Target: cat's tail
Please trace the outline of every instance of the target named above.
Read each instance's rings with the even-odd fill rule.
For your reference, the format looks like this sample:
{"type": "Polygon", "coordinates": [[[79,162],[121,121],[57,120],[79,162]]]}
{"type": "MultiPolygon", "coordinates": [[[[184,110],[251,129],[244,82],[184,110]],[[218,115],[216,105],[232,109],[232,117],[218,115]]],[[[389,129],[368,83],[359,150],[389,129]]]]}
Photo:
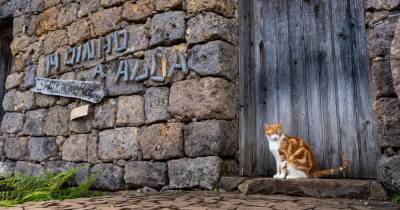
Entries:
{"type": "Polygon", "coordinates": [[[332,175],[336,175],[339,174],[348,170],[350,164],[349,160],[344,157],[343,158],[343,165],[339,167],[330,169],[321,170],[317,170],[312,173],[312,177],[314,178],[318,178],[332,175]]]}

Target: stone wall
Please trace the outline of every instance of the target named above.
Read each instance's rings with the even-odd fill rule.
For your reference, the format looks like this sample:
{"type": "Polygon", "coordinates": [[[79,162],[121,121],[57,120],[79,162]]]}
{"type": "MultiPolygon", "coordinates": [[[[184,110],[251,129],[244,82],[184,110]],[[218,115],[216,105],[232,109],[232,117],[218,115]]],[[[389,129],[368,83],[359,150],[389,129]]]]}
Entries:
{"type": "Polygon", "coordinates": [[[84,167],[75,181],[82,181],[90,174],[96,174],[95,188],[110,190],[147,187],[180,189],[198,187],[211,190],[222,174],[236,173],[236,154],[238,147],[236,97],[238,66],[236,0],[37,0],[15,0],[10,2],[0,1],[0,19],[12,15],[14,40],[11,45],[14,61],[6,83],[7,92],[2,105],[6,113],[1,123],[0,158],[0,174],[17,172],[38,175],[48,171],[53,172],[66,170],[72,167],[84,167]],[[69,80],[94,80],[101,83],[106,91],[106,97],[98,104],[90,104],[89,115],[70,121],[70,110],[89,103],[76,99],[44,95],[32,92],[36,77],[69,80]],[[118,43],[121,36],[125,37],[125,31],[129,36],[126,49],[118,51],[115,45],[107,53],[103,52],[95,59],[82,59],[74,65],[68,65],[63,58],[64,52],[104,38],[117,37],[114,45],[118,43]],[[163,54],[156,69],[169,69],[173,64],[178,70],[159,82],[160,77],[125,79],[122,65],[129,65],[129,72],[138,63],[150,66],[155,55],[163,54]],[[53,68],[49,61],[50,55],[59,55],[60,68],[53,68]],[[184,71],[181,55],[187,60],[188,72],[184,71]],[[104,74],[95,74],[99,65],[103,66],[104,74]]]}
{"type": "Polygon", "coordinates": [[[400,36],[400,29],[399,25],[400,13],[400,1],[396,0],[366,0],[366,17],[367,37],[369,54],[371,61],[371,66],[374,94],[374,108],[376,119],[376,124],[377,138],[382,154],[378,169],[378,180],[383,183],[386,189],[392,192],[400,191],[400,96],[400,79],[398,72],[400,72],[399,65],[400,52],[399,48],[400,36]],[[397,27],[397,35],[394,36],[397,27]]]}

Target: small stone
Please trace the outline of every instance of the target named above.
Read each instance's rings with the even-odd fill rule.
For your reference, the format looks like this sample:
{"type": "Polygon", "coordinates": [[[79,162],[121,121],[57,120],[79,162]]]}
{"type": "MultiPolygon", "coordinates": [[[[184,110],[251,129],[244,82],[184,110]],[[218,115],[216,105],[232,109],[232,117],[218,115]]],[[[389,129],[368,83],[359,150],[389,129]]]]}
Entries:
{"type": "Polygon", "coordinates": [[[85,19],[83,19],[73,23],[69,26],[67,26],[68,35],[69,39],[69,44],[72,45],[83,41],[91,38],[91,34],[89,22],[85,19]]]}
{"type": "Polygon", "coordinates": [[[187,0],[186,5],[188,14],[195,14],[206,11],[211,12],[215,12],[220,14],[226,17],[232,17],[235,15],[236,9],[236,1],[234,0],[221,0],[215,1],[211,0],[187,0]]]}
{"type": "Polygon", "coordinates": [[[149,187],[159,189],[164,186],[168,184],[167,164],[159,162],[135,161],[129,161],[125,167],[125,174],[124,178],[127,185],[134,188],[145,187],[149,187]]]}
{"type": "Polygon", "coordinates": [[[44,127],[44,133],[50,136],[67,135],[69,132],[69,125],[68,127],[69,121],[70,112],[67,107],[57,106],[50,108],[46,118],[46,121],[44,127]]]}
{"type": "Polygon", "coordinates": [[[99,138],[98,153],[100,159],[106,162],[111,162],[112,160],[125,159],[129,159],[131,158],[137,161],[138,157],[138,153],[139,149],[138,142],[138,135],[139,129],[132,127],[130,128],[118,128],[110,130],[106,130],[99,133],[99,138]]]}
{"type": "Polygon", "coordinates": [[[87,152],[89,135],[87,134],[76,134],[78,135],[73,135],[68,138],[64,143],[62,147],[62,159],[68,161],[78,162],[87,161],[88,157],[87,152]]]}
{"type": "Polygon", "coordinates": [[[188,21],[188,28],[186,32],[186,39],[189,44],[193,44],[202,42],[211,41],[217,39],[221,39],[230,43],[236,44],[238,39],[237,34],[237,27],[234,21],[210,12],[206,12],[198,15],[188,21]]]}
{"type": "Polygon", "coordinates": [[[185,36],[186,25],[185,16],[184,12],[176,11],[172,12],[168,12],[157,14],[152,18],[150,30],[151,37],[150,42],[151,46],[163,44],[167,45],[175,43],[181,41],[179,40],[184,40],[185,36]]]}
{"type": "Polygon", "coordinates": [[[194,122],[184,126],[185,146],[185,152],[189,157],[210,156],[234,156],[238,148],[237,127],[233,122],[224,121],[218,120],[209,120],[211,121],[194,122]]]}
{"type": "Polygon", "coordinates": [[[111,128],[114,127],[116,120],[117,105],[117,101],[114,99],[109,99],[104,101],[100,104],[96,106],[94,111],[93,126],[94,128],[101,129],[111,128]]]}
{"type": "Polygon", "coordinates": [[[153,4],[151,0],[138,0],[134,3],[128,2],[123,5],[123,10],[122,15],[123,19],[137,22],[144,21],[153,14],[155,10],[155,6],[153,4]]]}
{"type": "Polygon", "coordinates": [[[32,0],[30,4],[31,10],[32,12],[36,13],[40,13],[44,10],[45,4],[44,5],[44,0],[32,0]]]}
{"type": "MultiPolygon", "coordinates": [[[[43,14],[43,18],[40,20],[37,31],[37,35],[40,36],[48,32],[48,31],[52,31],[57,29],[57,20],[59,12],[59,11],[56,7],[52,7],[52,8],[46,10],[41,14],[43,14]]],[[[44,1],[47,2],[47,1],[48,0],[44,1]]]]}
{"type": "Polygon", "coordinates": [[[23,81],[24,73],[13,73],[15,74],[10,74],[7,78],[5,86],[7,90],[18,87],[22,82],[23,81]]]}
{"type": "Polygon", "coordinates": [[[170,181],[169,186],[174,189],[182,189],[187,188],[200,187],[206,189],[212,189],[217,183],[220,177],[221,172],[220,169],[222,161],[219,157],[203,157],[199,158],[191,159],[186,158],[175,160],[168,161],[168,173],[170,181]]]}
{"type": "Polygon", "coordinates": [[[120,5],[126,1],[124,0],[101,0],[101,6],[105,7],[109,7],[113,6],[120,5]]]}
{"type": "Polygon", "coordinates": [[[378,181],[390,192],[396,192],[400,191],[400,157],[399,155],[390,157],[383,155],[380,160],[379,162],[378,177],[378,181]]]}
{"type": "Polygon", "coordinates": [[[59,13],[57,21],[57,25],[59,28],[63,28],[64,26],[69,25],[77,20],[78,11],[80,6],[78,3],[71,3],[73,4],[68,4],[63,6],[59,13]]]}
{"type": "Polygon", "coordinates": [[[27,158],[28,154],[28,138],[26,137],[21,137],[19,138],[9,138],[5,139],[4,149],[5,151],[6,156],[8,159],[17,160],[24,160],[27,158]]]}
{"type": "Polygon", "coordinates": [[[23,128],[23,132],[25,135],[36,136],[40,136],[44,135],[43,129],[47,115],[47,110],[45,109],[39,109],[37,110],[32,110],[27,112],[26,115],[26,120],[23,128]]]}
{"type": "Polygon", "coordinates": [[[15,169],[15,173],[19,173],[31,176],[40,176],[44,175],[45,171],[44,167],[43,166],[39,164],[35,164],[27,162],[22,161],[18,161],[16,164],[15,169]]]}
{"type": "Polygon", "coordinates": [[[173,84],[170,91],[169,106],[169,110],[171,114],[180,116],[191,119],[193,118],[202,119],[234,119],[236,115],[236,110],[235,105],[236,103],[234,89],[235,91],[234,85],[223,79],[206,77],[208,78],[181,81],[173,84]]]}
{"type": "Polygon", "coordinates": [[[10,45],[10,48],[13,55],[16,55],[21,52],[24,52],[25,50],[28,46],[33,41],[32,38],[24,34],[17,36],[13,38],[13,40],[10,45]]]}
{"type": "Polygon", "coordinates": [[[114,191],[122,189],[124,185],[124,181],[123,177],[124,171],[121,167],[108,163],[110,164],[97,164],[92,167],[90,171],[90,172],[95,178],[95,182],[93,186],[96,189],[107,190],[114,191]]]}
{"type": "Polygon", "coordinates": [[[3,177],[12,177],[14,173],[16,163],[14,162],[0,162],[0,176],[3,177]]]}
{"type": "Polygon", "coordinates": [[[33,161],[37,161],[39,162],[47,160],[52,157],[56,156],[58,154],[58,150],[56,142],[56,139],[53,137],[48,138],[44,137],[32,137],[29,139],[28,146],[29,156],[29,160],[33,161]]]}
{"type": "Polygon", "coordinates": [[[89,14],[93,13],[97,11],[101,8],[100,1],[101,0],[79,0],[80,2],[80,10],[78,12],[78,18],[81,18],[87,16],[89,14]]]}
{"type": "Polygon", "coordinates": [[[139,141],[144,160],[165,160],[175,158],[179,158],[184,156],[183,147],[183,123],[169,123],[167,124],[155,124],[150,126],[143,129],[142,130],[139,136],[139,141]]]}
{"type": "Polygon", "coordinates": [[[219,187],[223,189],[228,192],[236,190],[238,186],[246,180],[249,178],[245,177],[232,177],[222,176],[219,182],[219,187]]]}
{"type": "Polygon", "coordinates": [[[122,96],[118,98],[118,103],[117,120],[116,122],[117,126],[139,126],[143,125],[145,121],[144,106],[144,98],[141,96],[134,95],[132,96],[122,96]]]}
{"type": "Polygon", "coordinates": [[[368,45],[367,45],[369,53],[369,58],[373,59],[379,56],[383,57],[390,54],[390,50],[394,34],[396,27],[398,21],[395,19],[389,19],[389,20],[377,25],[371,30],[367,32],[367,41],[368,45]]]}
{"type": "Polygon", "coordinates": [[[162,121],[166,121],[170,119],[171,117],[168,111],[169,87],[152,87],[148,89],[147,89],[144,97],[145,101],[145,103],[146,123],[152,123],[162,121]]]}
{"type": "Polygon", "coordinates": [[[88,162],[91,163],[96,164],[94,163],[99,163],[101,162],[98,156],[98,148],[99,136],[99,132],[95,130],[93,130],[89,137],[88,142],[88,151],[87,149],[88,157],[88,162]]]}
{"type": "Polygon", "coordinates": [[[8,112],[4,114],[3,119],[1,125],[1,131],[5,132],[6,133],[16,133],[22,131],[23,127],[24,119],[25,119],[25,115],[22,113],[10,112],[8,112]]]}
{"type": "Polygon", "coordinates": [[[3,99],[2,106],[4,111],[15,111],[14,100],[15,95],[17,90],[16,89],[12,89],[12,90],[6,92],[6,94],[5,94],[3,99]]]}
{"type": "Polygon", "coordinates": [[[136,190],[138,191],[136,192],[146,194],[150,194],[158,192],[158,191],[152,188],[148,187],[144,187],[136,190]]]}
{"type": "Polygon", "coordinates": [[[122,12],[121,7],[113,7],[115,8],[105,9],[97,12],[93,14],[90,18],[90,24],[91,28],[92,36],[96,36],[105,35],[105,34],[117,29],[121,26],[119,26],[121,19],[121,14],[122,12]]]}
{"type": "Polygon", "coordinates": [[[61,3],[61,1],[59,0],[44,0],[44,4],[46,9],[52,7],[53,7],[61,3]]]}
{"type": "Polygon", "coordinates": [[[36,107],[35,100],[35,96],[34,92],[30,91],[26,91],[22,92],[21,91],[17,91],[15,94],[14,99],[14,105],[15,111],[20,112],[30,110],[35,108],[36,107]]]}

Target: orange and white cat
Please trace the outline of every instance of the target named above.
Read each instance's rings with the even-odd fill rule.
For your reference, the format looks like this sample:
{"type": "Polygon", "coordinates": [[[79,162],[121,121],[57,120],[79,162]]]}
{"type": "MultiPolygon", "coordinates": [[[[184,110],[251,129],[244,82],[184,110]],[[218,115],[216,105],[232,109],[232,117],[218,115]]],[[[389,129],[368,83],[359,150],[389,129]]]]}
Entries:
{"type": "Polygon", "coordinates": [[[277,172],[273,177],[283,179],[316,178],[332,175],[338,174],[342,172],[347,170],[349,165],[349,161],[345,159],[343,161],[343,166],[331,169],[321,170],[316,170],[316,164],[315,157],[313,153],[308,144],[301,139],[296,137],[291,137],[284,134],[282,126],[278,124],[273,124],[269,125],[265,124],[265,134],[268,140],[269,144],[269,148],[271,152],[276,160],[277,172]]]}

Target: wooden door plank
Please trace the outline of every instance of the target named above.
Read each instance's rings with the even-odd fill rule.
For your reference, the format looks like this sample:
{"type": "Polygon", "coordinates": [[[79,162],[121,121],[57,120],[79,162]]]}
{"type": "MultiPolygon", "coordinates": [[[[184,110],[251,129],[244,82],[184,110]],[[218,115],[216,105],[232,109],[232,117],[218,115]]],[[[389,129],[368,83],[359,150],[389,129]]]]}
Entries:
{"type": "Polygon", "coordinates": [[[334,56],[335,64],[337,72],[338,108],[339,114],[341,147],[342,153],[351,161],[349,172],[350,177],[360,177],[359,150],[357,136],[357,131],[355,109],[354,88],[353,83],[354,79],[353,74],[351,33],[348,20],[349,16],[347,11],[349,7],[348,1],[330,1],[331,6],[333,26],[334,48],[335,51],[334,56]]]}
{"type": "Polygon", "coordinates": [[[266,59],[265,54],[264,32],[265,34],[264,28],[268,27],[264,21],[266,13],[266,8],[265,1],[259,0],[255,0],[254,3],[254,8],[253,8],[255,20],[253,24],[254,28],[253,43],[254,43],[253,52],[254,56],[253,58],[255,63],[254,67],[255,71],[256,103],[256,111],[257,115],[256,130],[256,141],[254,144],[254,151],[256,151],[253,158],[256,160],[255,167],[255,175],[259,175],[272,174],[272,167],[271,167],[274,162],[269,154],[268,143],[265,137],[264,132],[264,123],[267,121],[263,113],[267,113],[266,100],[266,78],[265,80],[266,73],[264,69],[266,67],[265,63],[266,59]]]}
{"type": "Polygon", "coordinates": [[[360,178],[376,178],[376,168],[379,155],[379,151],[375,135],[373,113],[372,107],[371,78],[370,67],[367,54],[364,21],[364,5],[362,0],[353,0],[350,6],[350,16],[349,20],[352,27],[353,59],[353,64],[355,79],[355,93],[357,121],[358,143],[360,154],[359,164],[360,166],[360,178]]]}
{"type": "Polygon", "coordinates": [[[322,126],[324,139],[323,137],[324,152],[323,163],[325,168],[330,168],[339,166],[341,163],[340,138],[340,134],[338,126],[339,122],[338,115],[338,111],[336,81],[336,74],[333,57],[332,34],[331,10],[329,1],[320,1],[318,5],[319,11],[317,16],[318,26],[320,45],[318,58],[320,71],[321,71],[320,94],[322,117],[323,121],[322,126]]]}
{"type": "Polygon", "coordinates": [[[322,123],[323,121],[321,112],[320,93],[320,70],[318,59],[319,39],[316,18],[318,10],[318,6],[316,1],[303,1],[303,14],[304,27],[305,65],[307,81],[307,90],[308,112],[309,134],[307,141],[316,152],[317,166],[319,167],[323,167],[325,149],[322,123]]]}
{"type": "Polygon", "coordinates": [[[253,152],[253,143],[256,138],[255,123],[256,123],[254,98],[255,94],[254,79],[254,72],[252,66],[251,38],[251,22],[253,19],[251,10],[253,1],[240,0],[239,3],[240,37],[240,58],[239,63],[240,67],[239,74],[239,104],[240,102],[239,131],[240,140],[239,149],[239,174],[243,176],[252,176],[253,174],[253,152]]]}
{"type": "Polygon", "coordinates": [[[292,117],[291,94],[291,69],[289,55],[289,34],[288,11],[288,1],[277,0],[276,3],[277,3],[276,18],[278,21],[275,22],[276,32],[276,52],[277,60],[276,71],[277,77],[276,82],[277,102],[278,118],[278,122],[282,124],[285,132],[289,133],[293,133],[292,117]]]}
{"type": "Polygon", "coordinates": [[[292,131],[289,135],[294,135],[300,137],[304,139],[308,139],[308,124],[307,101],[306,81],[304,57],[303,26],[303,19],[302,0],[297,0],[295,1],[291,1],[289,5],[289,14],[288,16],[289,20],[288,24],[289,28],[289,52],[291,75],[291,96],[292,118],[292,131]]]}

